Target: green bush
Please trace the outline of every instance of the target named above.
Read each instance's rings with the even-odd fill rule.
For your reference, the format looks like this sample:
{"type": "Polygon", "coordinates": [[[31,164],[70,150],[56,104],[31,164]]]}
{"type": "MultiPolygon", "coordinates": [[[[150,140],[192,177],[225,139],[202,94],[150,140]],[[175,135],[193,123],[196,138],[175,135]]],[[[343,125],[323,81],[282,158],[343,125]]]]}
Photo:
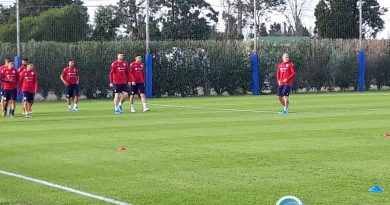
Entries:
{"type": "MultiPolygon", "coordinates": [[[[155,97],[168,96],[195,96],[200,94],[209,95],[210,93],[236,95],[251,93],[250,44],[240,41],[163,41],[163,42],[150,42],[151,51],[153,58],[153,93],[155,97]]],[[[301,40],[303,41],[259,42],[260,70],[260,78],[262,83],[267,82],[273,92],[276,87],[275,71],[282,54],[287,51],[297,70],[297,75],[294,81],[293,90],[328,90],[356,88],[358,66],[356,52],[357,41],[344,40],[301,40]]],[[[21,49],[23,57],[27,57],[33,61],[39,73],[39,89],[45,97],[51,91],[56,93],[59,98],[62,94],[64,87],[59,78],[62,69],[66,66],[69,59],[74,59],[80,72],[80,92],[90,98],[106,98],[111,89],[109,87],[108,76],[111,63],[116,59],[117,51],[124,52],[127,61],[133,61],[136,54],[144,55],[145,45],[144,41],[113,41],[107,42],[85,41],[74,43],[46,42],[30,41],[22,44],[21,49]]],[[[390,69],[388,68],[390,51],[389,43],[382,43],[377,47],[378,41],[367,41],[367,73],[366,77],[367,85],[377,85],[378,90],[390,85],[390,69]]],[[[15,44],[3,43],[0,46],[0,56],[4,57],[15,55],[15,44]]]]}
{"type": "MultiPolygon", "coordinates": [[[[88,23],[88,17],[87,8],[81,5],[73,4],[74,5],[69,5],[62,8],[57,8],[49,9],[38,16],[26,17],[20,21],[21,42],[25,42],[32,39],[36,41],[48,41],[71,42],[76,42],[82,40],[86,40],[90,31],[88,23]]],[[[12,24],[4,24],[0,25],[0,42],[16,42],[16,23],[12,24]]]]}

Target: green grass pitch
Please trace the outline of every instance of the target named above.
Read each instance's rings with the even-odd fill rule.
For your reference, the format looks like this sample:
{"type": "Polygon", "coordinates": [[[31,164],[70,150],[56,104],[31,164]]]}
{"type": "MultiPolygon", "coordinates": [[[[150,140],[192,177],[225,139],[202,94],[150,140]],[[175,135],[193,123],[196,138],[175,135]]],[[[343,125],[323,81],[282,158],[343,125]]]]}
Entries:
{"type": "MultiPolygon", "coordinates": [[[[390,131],[390,92],[372,92],[371,93],[295,94],[291,96],[290,114],[282,117],[276,113],[282,109],[275,96],[207,97],[149,99],[150,113],[142,113],[137,99],[137,113],[130,113],[128,101],[124,106],[126,111],[120,116],[114,116],[112,101],[80,101],[80,112],[67,113],[64,102],[36,102],[31,119],[25,119],[20,113],[20,103],[17,109],[18,116],[13,119],[8,117],[0,119],[0,170],[7,171],[47,181],[102,196],[137,205],[273,205],[281,196],[295,195],[309,205],[345,205],[349,204],[364,205],[390,205],[390,139],[382,136],[390,131]],[[379,193],[371,193],[367,190],[374,185],[382,186],[386,191],[379,193]],[[119,146],[125,146],[127,151],[118,151],[119,146]]],[[[9,176],[0,175],[0,205],[107,204],[100,201],[9,176]]]]}

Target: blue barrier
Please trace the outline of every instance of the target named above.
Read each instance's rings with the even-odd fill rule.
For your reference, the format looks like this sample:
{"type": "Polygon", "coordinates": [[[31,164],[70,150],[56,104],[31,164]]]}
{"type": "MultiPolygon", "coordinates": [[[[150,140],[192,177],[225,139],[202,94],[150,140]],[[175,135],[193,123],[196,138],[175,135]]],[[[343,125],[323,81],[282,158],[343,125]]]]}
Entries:
{"type": "Polygon", "coordinates": [[[252,95],[259,95],[260,93],[260,89],[261,89],[260,85],[259,74],[259,59],[257,53],[255,53],[251,55],[251,61],[252,85],[252,95]]]}
{"type": "MultiPolygon", "coordinates": [[[[22,65],[21,62],[21,56],[15,56],[14,59],[14,65],[17,70],[18,70],[21,65],[22,65]]],[[[21,90],[17,92],[19,93],[18,94],[16,100],[16,101],[21,102],[23,97],[21,90]]]]}
{"type": "Polygon", "coordinates": [[[365,77],[366,63],[365,52],[362,50],[358,52],[359,65],[358,78],[359,85],[358,86],[358,90],[361,92],[365,91],[365,77]]]}
{"type": "Polygon", "coordinates": [[[153,94],[153,87],[152,76],[153,78],[152,69],[152,62],[153,58],[152,54],[146,54],[145,58],[145,62],[146,72],[145,71],[146,79],[146,97],[148,98],[152,98],[153,94]]]}

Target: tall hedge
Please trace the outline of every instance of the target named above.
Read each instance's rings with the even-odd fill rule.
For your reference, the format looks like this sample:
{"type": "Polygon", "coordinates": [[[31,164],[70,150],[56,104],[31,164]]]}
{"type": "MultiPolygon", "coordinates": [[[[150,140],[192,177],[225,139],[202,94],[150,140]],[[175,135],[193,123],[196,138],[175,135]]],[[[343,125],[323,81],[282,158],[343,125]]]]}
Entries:
{"type": "MultiPolygon", "coordinates": [[[[24,42],[33,39],[36,41],[47,41],[70,42],[74,42],[82,40],[86,40],[90,32],[90,28],[88,24],[88,17],[87,8],[84,6],[76,4],[72,4],[61,8],[53,8],[46,11],[37,16],[26,17],[20,20],[20,40],[24,42]]],[[[10,24],[0,24],[0,42],[16,42],[16,23],[10,24]]]]}
{"type": "MultiPolygon", "coordinates": [[[[151,42],[150,46],[153,57],[153,93],[155,97],[168,96],[194,96],[202,94],[207,95],[214,93],[220,95],[224,94],[235,95],[247,94],[251,92],[251,78],[249,58],[251,51],[249,43],[240,41],[166,41],[164,42],[151,42]]],[[[303,40],[297,41],[269,42],[265,41],[259,42],[260,70],[260,79],[264,84],[262,92],[274,91],[276,86],[275,73],[276,66],[280,61],[280,57],[284,52],[288,52],[297,69],[297,76],[294,82],[294,90],[306,91],[337,90],[356,89],[357,83],[357,58],[356,54],[358,42],[354,40],[303,40]]],[[[118,51],[124,52],[127,61],[133,61],[136,54],[144,55],[144,42],[140,41],[131,42],[125,41],[97,42],[90,41],[73,43],[45,42],[38,42],[33,41],[22,44],[22,54],[34,62],[39,73],[39,88],[45,97],[49,91],[54,91],[59,98],[63,91],[63,86],[59,78],[60,73],[70,59],[74,59],[80,71],[80,82],[81,92],[89,98],[106,98],[109,91],[108,74],[111,63],[115,60],[118,51]]],[[[367,55],[367,74],[366,82],[367,88],[381,89],[385,86],[390,86],[390,70],[388,66],[390,62],[390,43],[385,41],[365,41],[364,45],[367,55]]],[[[3,42],[0,46],[0,54],[2,58],[15,55],[15,45],[3,42]]]]}

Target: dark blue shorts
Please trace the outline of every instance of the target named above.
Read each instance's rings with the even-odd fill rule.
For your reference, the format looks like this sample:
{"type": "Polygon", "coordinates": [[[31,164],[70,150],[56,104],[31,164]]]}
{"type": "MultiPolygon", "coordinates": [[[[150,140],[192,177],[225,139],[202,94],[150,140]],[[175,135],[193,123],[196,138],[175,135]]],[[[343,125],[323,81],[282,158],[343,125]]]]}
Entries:
{"type": "Polygon", "coordinates": [[[113,91],[115,93],[120,93],[124,92],[128,93],[129,92],[129,88],[127,84],[114,84],[113,91]]]}
{"type": "Polygon", "coordinates": [[[33,103],[34,101],[34,96],[35,94],[30,92],[24,91],[23,94],[23,100],[29,102],[29,103],[33,103]]]}
{"type": "Polygon", "coordinates": [[[145,85],[142,83],[136,83],[136,85],[131,85],[131,95],[134,95],[138,93],[138,92],[142,94],[146,93],[145,92],[145,85]]]}
{"type": "Polygon", "coordinates": [[[277,91],[277,95],[280,96],[289,96],[291,90],[291,86],[285,85],[281,85],[283,86],[278,86],[277,91]]]}
{"type": "Polygon", "coordinates": [[[14,89],[7,89],[3,90],[3,92],[4,100],[8,101],[9,100],[15,100],[17,96],[17,90],[16,88],[14,89]]]}
{"type": "Polygon", "coordinates": [[[67,98],[71,98],[75,96],[78,96],[79,94],[79,89],[78,84],[74,84],[66,86],[65,93],[67,98]]]}

